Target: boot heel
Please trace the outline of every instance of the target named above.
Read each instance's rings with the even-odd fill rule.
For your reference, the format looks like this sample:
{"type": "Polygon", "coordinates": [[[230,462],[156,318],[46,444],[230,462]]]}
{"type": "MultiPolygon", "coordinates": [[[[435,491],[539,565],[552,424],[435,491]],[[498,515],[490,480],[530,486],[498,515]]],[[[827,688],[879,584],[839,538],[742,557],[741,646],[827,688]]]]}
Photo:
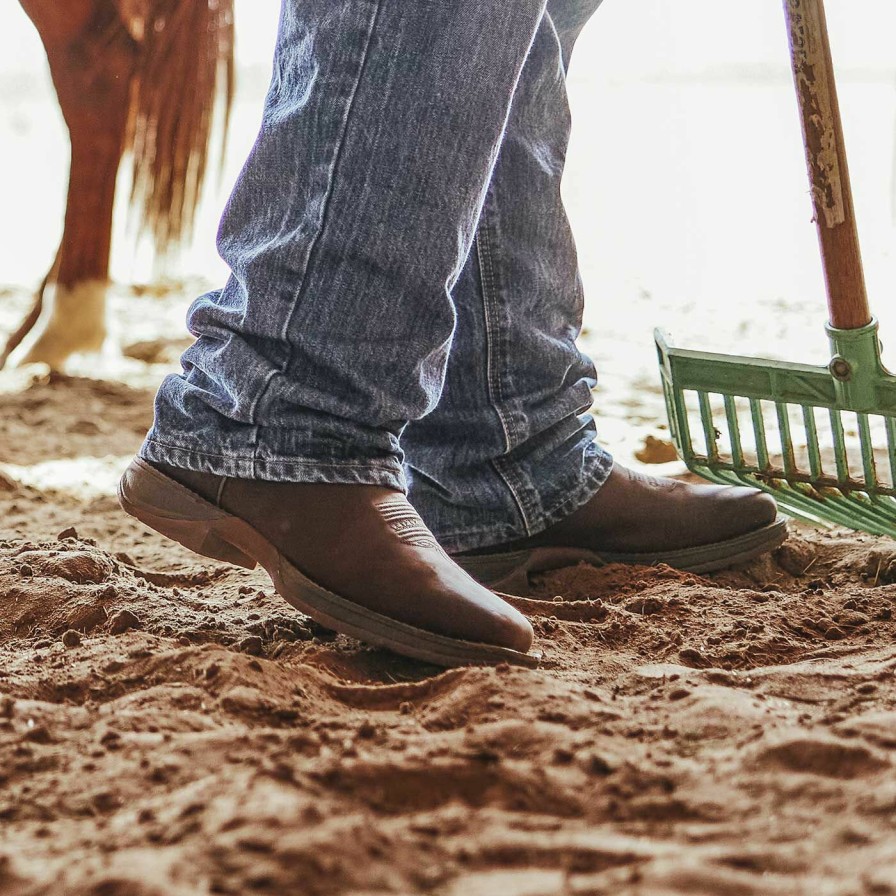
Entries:
{"type": "Polygon", "coordinates": [[[224,537],[221,531],[233,527],[236,519],[157,471],[137,458],[127,469],[118,487],[119,503],[124,511],[149,527],[198,554],[248,569],[255,569],[257,561],[233,543],[234,539],[224,537]]]}
{"type": "Polygon", "coordinates": [[[159,516],[150,512],[146,508],[134,506],[120,495],[121,506],[126,512],[154,530],[198,554],[227,563],[253,570],[257,564],[254,559],[215,532],[213,528],[214,523],[206,520],[178,520],[159,516]]]}
{"type": "Polygon", "coordinates": [[[190,548],[204,555],[223,562],[249,569],[254,569],[257,565],[255,560],[233,545],[219,537],[214,531],[209,531],[202,542],[199,548],[190,548]]]}

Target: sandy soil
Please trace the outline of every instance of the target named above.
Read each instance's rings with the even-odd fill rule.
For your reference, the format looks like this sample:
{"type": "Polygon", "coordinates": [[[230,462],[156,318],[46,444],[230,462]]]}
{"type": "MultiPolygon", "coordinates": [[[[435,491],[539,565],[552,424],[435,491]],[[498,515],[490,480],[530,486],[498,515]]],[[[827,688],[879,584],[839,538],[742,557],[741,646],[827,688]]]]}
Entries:
{"type": "MultiPolygon", "coordinates": [[[[153,388],[175,352],[169,341],[134,328],[122,380],[25,372],[0,378],[0,893],[111,896],[211,893],[346,894],[426,893],[441,896],[538,896],[600,894],[810,894],[896,894],[896,620],[896,544],[888,539],[795,526],[783,549],[745,569],[702,578],[661,568],[572,568],[538,583],[537,598],[516,601],[532,618],[545,659],[539,669],[475,668],[445,671],[398,658],[320,629],[282,603],[263,576],[195,557],[123,516],[110,486],[150,422],[153,388]]],[[[132,320],[167,319],[160,299],[131,296],[132,320]]],[[[24,297],[9,296],[11,320],[24,297]]]]}

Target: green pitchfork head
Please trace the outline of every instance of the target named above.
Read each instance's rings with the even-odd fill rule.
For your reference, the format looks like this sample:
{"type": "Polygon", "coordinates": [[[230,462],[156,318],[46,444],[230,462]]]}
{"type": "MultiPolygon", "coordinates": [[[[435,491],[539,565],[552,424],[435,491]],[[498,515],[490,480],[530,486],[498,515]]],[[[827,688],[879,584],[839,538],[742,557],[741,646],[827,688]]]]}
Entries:
{"type": "Polygon", "coordinates": [[[885,370],[881,361],[877,322],[871,315],[866,294],[823,0],[783,0],[810,184],[826,285],[832,359],[827,368],[675,349],[661,333],[655,335],[672,435],[689,469],[715,482],[754,485],[772,493],[786,512],[813,521],[828,521],[896,538],[896,378],[885,370]]]}
{"type": "Polygon", "coordinates": [[[882,365],[877,323],[875,319],[864,328],[844,330],[827,327],[833,360],[825,367],[673,348],[660,330],[655,335],[672,437],[689,470],[718,483],[751,485],[772,493],[785,513],[816,522],[828,521],[896,538],[896,378],[882,365]]]}

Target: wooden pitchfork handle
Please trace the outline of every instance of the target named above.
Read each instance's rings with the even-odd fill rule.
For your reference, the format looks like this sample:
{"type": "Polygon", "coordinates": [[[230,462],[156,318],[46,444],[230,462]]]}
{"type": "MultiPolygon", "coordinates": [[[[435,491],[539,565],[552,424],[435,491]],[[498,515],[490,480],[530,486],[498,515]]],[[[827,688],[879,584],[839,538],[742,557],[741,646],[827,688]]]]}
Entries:
{"type": "Polygon", "coordinates": [[[831,326],[840,329],[857,329],[869,324],[872,318],[868,303],[855,218],[848,168],[824,9],[823,0],[783,0],[789,31],[792,70],[797,91],[811,191],[825,277],[831,326]]]}

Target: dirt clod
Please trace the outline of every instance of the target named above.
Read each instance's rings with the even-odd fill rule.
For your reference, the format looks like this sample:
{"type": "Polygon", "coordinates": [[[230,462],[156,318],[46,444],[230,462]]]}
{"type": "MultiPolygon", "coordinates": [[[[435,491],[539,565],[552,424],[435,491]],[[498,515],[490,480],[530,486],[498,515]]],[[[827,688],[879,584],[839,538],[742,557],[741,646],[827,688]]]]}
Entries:
{"type": "Polygon", "coordinates": [[[141,623],[139,617],[135,614],[128,610],[120,610],[110,617],[108,625],[110,633],[115,634],[120,634],[128,630],[140,628],[141,623]]]}
{"type": "Polygon", "coordinates": [[[260,637],[253,635],[242,639],[236,646],[239,651],[254,656],[261,656],[264,651],[264,645],[260,637]]]}
{"type": "Polygon", "coordinates": [[[82,642],[81,636],[77,631],[70,629],[63,633],[61,640],[63,644],[66,648],[74,648],[80,646],[82,642]]]}
{"type": "Polygon", "coordinates": [[[645,464],[662,464],[675,461],[678,457],[674,444],[666,439],[658,438],[652,435],[647,435],[641,448],[635,452],[636,459],[645,464]]]}

